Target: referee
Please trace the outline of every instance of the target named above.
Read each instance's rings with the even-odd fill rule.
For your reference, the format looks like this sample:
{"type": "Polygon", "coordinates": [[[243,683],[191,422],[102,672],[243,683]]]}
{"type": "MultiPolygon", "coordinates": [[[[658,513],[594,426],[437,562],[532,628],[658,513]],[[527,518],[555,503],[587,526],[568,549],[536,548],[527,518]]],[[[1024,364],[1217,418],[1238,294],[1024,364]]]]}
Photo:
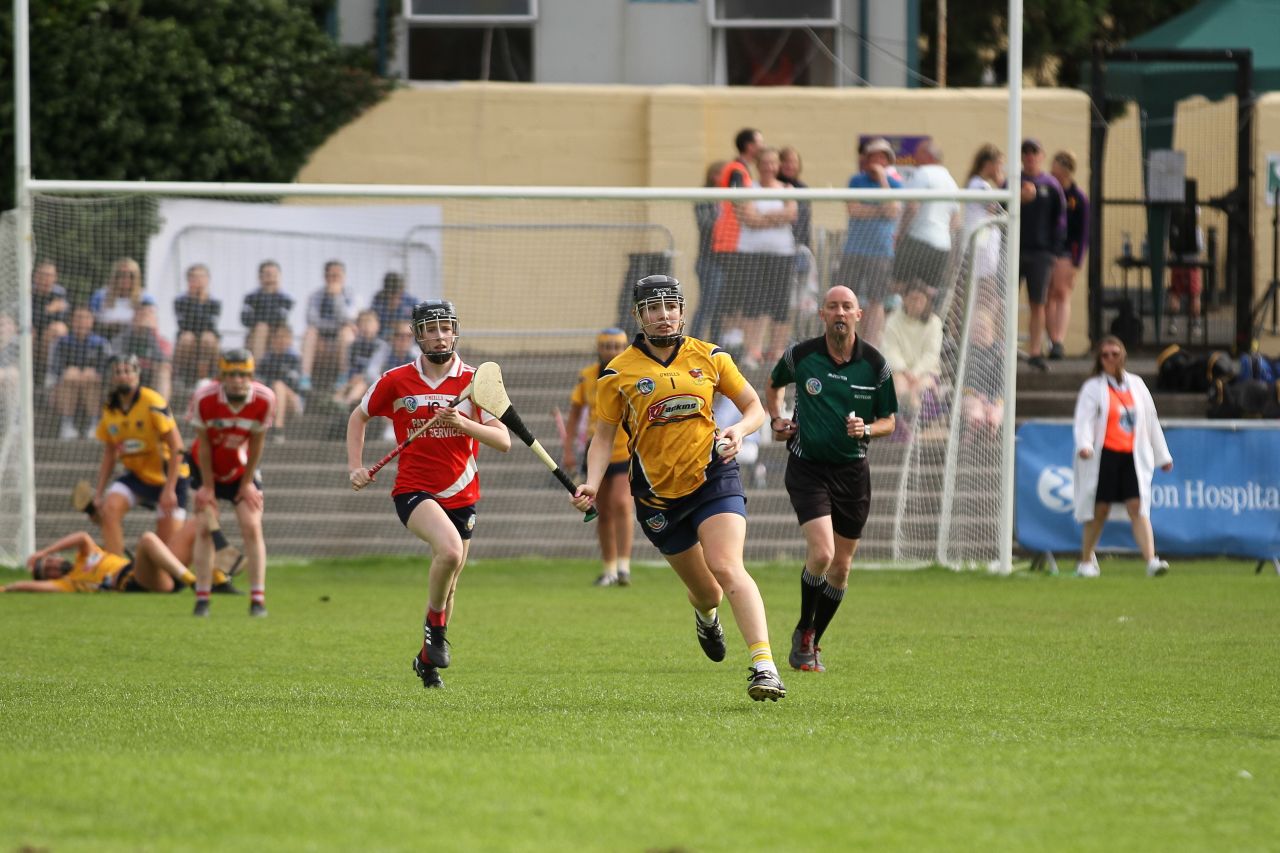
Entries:
{"type": "Polygon", "coordinates": [[[818,643],[843,599],[853,558],[868,515],[871,495],[867,448],[870,439],[888,437],[894,432],[897,403],[891,371],[882,354],[855,334],[862,312],[856,295],[846,286],[835,286],[828,291],[819,310],[825,334],[790,346],[772,371],[765,401],[775,441],[786,441],[789,452],[785,484],[806,542],[806,560],[802,571],[800,619],[793,634],[789,662],[794,669],[823,673],[818,643]],[[781,417],[786,385],[797,385],[793,418],[781,417]]]}

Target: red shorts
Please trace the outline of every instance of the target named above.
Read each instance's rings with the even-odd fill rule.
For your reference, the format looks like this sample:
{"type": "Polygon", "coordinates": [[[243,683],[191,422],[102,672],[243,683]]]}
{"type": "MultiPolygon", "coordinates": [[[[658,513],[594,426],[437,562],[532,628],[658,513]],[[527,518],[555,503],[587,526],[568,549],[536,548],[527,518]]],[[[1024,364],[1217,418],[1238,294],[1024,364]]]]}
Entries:
{"type": "Polygon", "coordinates": [[[1197,267],[1189,267],[1171,266],[1171,281],[1169,292],[1181,296],[1198,296],[1202,293],[1201,270],[1197,267]]]}

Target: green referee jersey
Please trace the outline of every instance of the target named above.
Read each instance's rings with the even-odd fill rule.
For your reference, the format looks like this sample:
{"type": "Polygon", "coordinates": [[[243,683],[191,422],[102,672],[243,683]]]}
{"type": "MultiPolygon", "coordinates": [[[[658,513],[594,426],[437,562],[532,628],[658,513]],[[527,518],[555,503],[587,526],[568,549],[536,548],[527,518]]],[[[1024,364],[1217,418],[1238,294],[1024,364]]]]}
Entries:
{"type": "Polygon", "coordinates": [[[798,423],[798,430],[788,443],[789,452],[798,457],[818,462],[845,463],[865,458],[868,440],[851,438],[847,433],[846,419],[854,413],[868,424],[897,412],[897,402],[891,370],[880,352],[859,337],[855,339],[851,361],[842,364],[834,361],[828,351],[824,336],[791,345],[771,372],[770,385],[776,389],[792,383],[796,384],[794,420],[798,423]]]}

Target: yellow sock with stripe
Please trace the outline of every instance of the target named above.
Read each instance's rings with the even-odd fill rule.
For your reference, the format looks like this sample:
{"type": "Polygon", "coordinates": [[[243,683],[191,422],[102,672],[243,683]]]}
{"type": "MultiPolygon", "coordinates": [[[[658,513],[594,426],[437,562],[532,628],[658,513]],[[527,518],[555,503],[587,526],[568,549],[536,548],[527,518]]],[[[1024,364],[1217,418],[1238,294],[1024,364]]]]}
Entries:
{"type": "Polygon", "coordinates": [[[757,671],[763,669],[777,673],[777,669],[772,656],[770,644],[767,640],[749,645],[749,651],[751,658],[751,667],[757,671]]]}

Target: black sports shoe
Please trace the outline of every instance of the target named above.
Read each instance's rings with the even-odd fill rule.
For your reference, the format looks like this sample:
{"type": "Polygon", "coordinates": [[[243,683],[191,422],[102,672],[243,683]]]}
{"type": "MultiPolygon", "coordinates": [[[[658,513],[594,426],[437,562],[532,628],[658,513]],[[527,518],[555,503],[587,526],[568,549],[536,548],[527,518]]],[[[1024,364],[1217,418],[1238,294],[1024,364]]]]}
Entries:
{"type": "Polygon", "coordinates": [[[269,616],[264,603],[256,602],[251,602],[249,608],[249,616],[260,618],[269,616]]]}
{"type": "Polygon", "coordinates": [[[1048,357],[1049,360],[1061,360],[1065,358],[1065,350],[1063,344],[1059,342],[1052,342],[1050,346],[1048,357]]]}
{"type": "Polygon", "coordinates": [[[698,640],[702,649],[708,658],[715,662],[723,661],[726,655],[724,632],[717,616],[711,624],[705,624],[695,612],[695,621],[698,640]]]}
{"type": "Polygon", "coordinates": [[[424,688],[443,688],[444,684],[437,667],[428,664],[421,661],[420,657],[415,656],[413,660],[413,670],[416,676],[421,679],[424,688]]]}
{"type": "Polygon", "coordinates": [[[1038,355],[1030,357],[1027,361],[1028,365],[1042,372],[1046,372],[1048,370],[1048,366],[1044,357],[1038,355]]]}
{"type": "Polygon", "coordinates": [[[234,585],[230,579],[223,582],[212,585],[210,592],[216,594],[239,595],[244,595],[244,592],[236,587],[234,585]]]}
{"type": "Polygon", "coordinates": [[[768,700],[775,701],[786,696],[786,688],[778,675],[769,669],[750,669],[748,692],[751,699],[755,701],[763,701],[768,700]]]}
{"type": "Polygon", "coordinates": [[[450,657],[449,644],[446,637],[446,626],[438,626],[424,625],[424,647],[431,664],[441,669],[446,668],[450,665],[450,657]]]}
{"type": "Polygon", "coordinates": [[[193,612],[193,616],[198,617],[208,617],[210,613],[210,602],[206,599],[197,599],[195,605],[193,612]]]}

